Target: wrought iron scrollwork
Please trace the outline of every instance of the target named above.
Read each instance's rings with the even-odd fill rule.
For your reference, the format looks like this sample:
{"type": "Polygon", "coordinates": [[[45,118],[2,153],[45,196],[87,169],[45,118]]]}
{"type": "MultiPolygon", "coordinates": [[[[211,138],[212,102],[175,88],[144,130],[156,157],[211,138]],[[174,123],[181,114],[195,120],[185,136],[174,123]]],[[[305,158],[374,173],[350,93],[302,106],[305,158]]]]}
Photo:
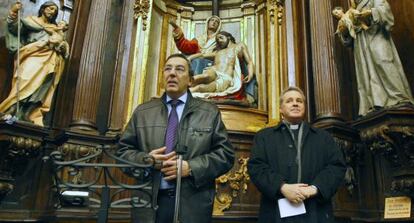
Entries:
{"type": "Polygon", "coordinates": [[[87,206],[93,208],[100,208],[98,215],[98,222],[106,222],[108,208],[154,208],[152,201],[152,177],[150,172],[155,163],[153,156],[145,155],[139,163],[132,162],[121,158],[117,156],[115,148],[108,146],[87,147],[83,146],[70,146],[66,145],[61,147],[57,150],[50,153],[51,154],[43,159],[47,160],[51,160],[53,165],[55,183],[55,187],[59,203],[55,206],[58,208],[64,205],[79,206],[87,206]],[[100,211],[106,208],[106,211],[100,211]]]}

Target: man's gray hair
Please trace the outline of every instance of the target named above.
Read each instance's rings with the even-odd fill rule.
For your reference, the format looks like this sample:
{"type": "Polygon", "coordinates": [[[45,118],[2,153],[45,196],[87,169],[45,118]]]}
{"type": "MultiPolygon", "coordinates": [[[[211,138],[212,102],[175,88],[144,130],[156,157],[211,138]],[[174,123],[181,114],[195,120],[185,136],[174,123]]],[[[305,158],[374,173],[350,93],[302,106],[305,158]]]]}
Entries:
{"type": "Polygon", "coordinates": [[[281,106],[283,102],[284,98],[284,96],[287,92],[294,91],[299,92],[302,96],[304,100],[305,104],[306,102],[306,98],[303,92],[299,87],[293,86],[289,86],[289,87],[283,90],[280,96],[279,102],[279,106],[281,106]]]}

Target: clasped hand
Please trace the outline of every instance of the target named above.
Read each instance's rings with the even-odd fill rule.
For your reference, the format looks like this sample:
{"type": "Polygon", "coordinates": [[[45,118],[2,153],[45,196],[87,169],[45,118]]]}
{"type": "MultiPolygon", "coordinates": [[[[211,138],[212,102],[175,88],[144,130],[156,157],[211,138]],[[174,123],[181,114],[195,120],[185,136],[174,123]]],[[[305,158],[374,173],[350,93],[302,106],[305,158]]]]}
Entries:
{"type": "Polygon", "coordinates": [[[287,183],[283,184],[280,190],[281,192],[284,196],[286,198],[291,202],[296,204],[300,203],[309,198],[316,195],[317,194],[317,190],[313,187],[306,184],[301,183],[295,184],[285,184],[287,183]]]}
{"type": "MultiPolygon", "coordinates": [[[[177,156],[175,152],[173,151],[169,153],[165,154],[166,147],[161,147],[150,152],[149,155],[153,156],[156,162],[162,162],[162,166],[160,170],[164,175],[164,179],[168,181],[173,180],[177,178],[177,156]]],[[[190,169],[187,161],[183,160],[182,165],[182,177],[186,177],[189,176],[190,169]]]]}

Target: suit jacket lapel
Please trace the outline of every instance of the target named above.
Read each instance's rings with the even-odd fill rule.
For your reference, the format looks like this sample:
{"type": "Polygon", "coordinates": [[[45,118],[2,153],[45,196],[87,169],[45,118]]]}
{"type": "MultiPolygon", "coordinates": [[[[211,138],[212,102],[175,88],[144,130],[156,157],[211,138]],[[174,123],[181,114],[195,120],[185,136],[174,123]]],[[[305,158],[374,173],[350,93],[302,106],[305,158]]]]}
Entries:
{"type": "Polygon", "coordinates": [[[303,123],[302,121],[303,129],[302,141],[301,143],[303,148],[303,145],[306,143],[304,143],[306,139],[310,129],[310,127],[308,123],[304,121],[303,123]]]}

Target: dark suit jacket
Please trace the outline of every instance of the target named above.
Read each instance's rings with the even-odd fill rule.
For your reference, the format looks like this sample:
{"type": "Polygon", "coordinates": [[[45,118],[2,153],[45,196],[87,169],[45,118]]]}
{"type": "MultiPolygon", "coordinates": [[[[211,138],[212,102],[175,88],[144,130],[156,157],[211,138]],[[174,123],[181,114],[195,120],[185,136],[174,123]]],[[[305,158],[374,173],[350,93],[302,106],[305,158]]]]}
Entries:
{"type": "Polygon", "coordinates": [[[252,181],[257,187],[262,194],[259,218],[259,222],[263,223],[266,222],[273,223],[280,222],[313,223],[333,222],[331,199],[332,197],[343,180],[345,172],[345,166],[342,153],[338,148],[332,137],[328,132],[311,127],[307,123],[303,122],[304,127],[303,134],[303,145],[301,151],[302,174],[301,178],[303,183],[314,185],[318,188],[319,192],[317,196],[306,200],[305,205],[307,213],[303,215],[281,219],[277,203],[277,199],[284,198],[279,189],[283,183],[297,183],[298,171],[298,165],[296,161],[297,150],[288,129],[283,122],[274,127],[263,129],[255,136],[250,159],[248,163],[248,170],[252,181]]]}

